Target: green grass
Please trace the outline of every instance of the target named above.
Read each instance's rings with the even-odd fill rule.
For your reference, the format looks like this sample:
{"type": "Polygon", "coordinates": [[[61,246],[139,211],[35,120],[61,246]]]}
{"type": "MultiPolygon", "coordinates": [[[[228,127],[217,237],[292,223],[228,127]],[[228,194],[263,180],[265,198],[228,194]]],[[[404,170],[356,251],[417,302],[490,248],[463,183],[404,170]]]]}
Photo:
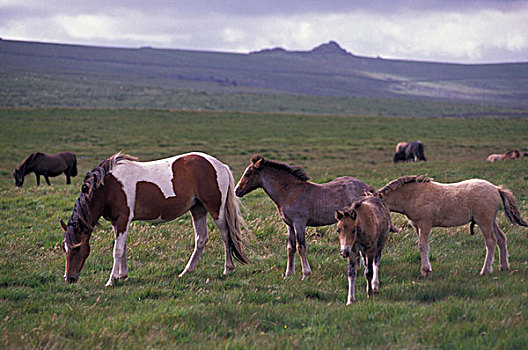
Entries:
{"type": "Polygon", "coordinates": [[[63,281],[64,257],[59,245],[63,237],[58,221],[69,219],[84,174],[106,157],[121,150],[146,160],[197,150],[210,153],[231,166],[237,181],[253,154],[259,153],[276,160],[303,165],[314,181],[321,182],[343,175],[355,176],[376,187],[405,174],[426,174],[444,183],[475,177],[483,178],[513,190],[524,218],[528,218],[528,159],[490,164],[484,161],[489,153],[505,152],[515,147],[528,151],[528,121],[524,119],[434,119],[257,114],[244,113],[130,110],[4,109],[0,111],[0,339],[3,348],[335,348],[480,348],[519,349],[528,347],[528,229],[513,226],[500,211],[499,224],[508,237],[511,272],[498,272],[498,255],[491,275],[479,276],[485,251],[482,234],[470,235],[468,226],[449,229],[433,229],[431,236],[432,278],[422,279],[415,234],[403,217],[393,213],[394,223],[405,228],[400,233],[391,235],[380,266],[381,294],[368,301],[361,270],[356,284],[356,304],[346,307],[346,263],[338,254],[338,243],[334,226],[308,229],[307,253],[314,275],[302,282],[298,258],[296,274],[285,281],[282,277],[286,266],[286,230],[271,201],[260,189],[242,199],[243,214],[253,234],[247,236],[247,254],[253,263],[244,267],[238,264],[233,274],[223,277],[223,247],[214,223],[210,222],[211,238],[194,273],[178,279],[193,248],[193,231],[189,214],[165,224],[132,223],[128,242],[129,279],[108,290],[104,286],[112,267],[112,236],[110,225],[102,220],[91,239],[92,250],[77,284],[69,285],[63,281]],[[36,187],[33,174],[27,177],[22,189],[15,188],[10,173],[27,154],[37,150],[49,153],[70,149],[79,155],[79,174],[68,187],[63,176],[51,179],[52,185],[36,187]],[[393,148],[398,141],[418,139],[425,143],[428,163],[392,165],[393,148]]]}

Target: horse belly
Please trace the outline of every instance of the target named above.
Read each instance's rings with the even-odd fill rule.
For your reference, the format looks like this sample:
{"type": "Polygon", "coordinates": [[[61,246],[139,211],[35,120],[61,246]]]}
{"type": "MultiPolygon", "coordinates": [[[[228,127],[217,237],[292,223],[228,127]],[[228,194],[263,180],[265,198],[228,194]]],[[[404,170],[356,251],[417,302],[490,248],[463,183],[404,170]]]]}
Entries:
{"type": "Polygon", "coordinates": [[[136,197],[134,211],[134,220],[140,220],[156,222],[164,222],[173,220],[188,211],[194,204],[194,198],[190,195],[186,193],[179,193],[175,196],[166,198],[158,186],[153,183],[142,181],[137,183],[136,190],[136,197]]]}

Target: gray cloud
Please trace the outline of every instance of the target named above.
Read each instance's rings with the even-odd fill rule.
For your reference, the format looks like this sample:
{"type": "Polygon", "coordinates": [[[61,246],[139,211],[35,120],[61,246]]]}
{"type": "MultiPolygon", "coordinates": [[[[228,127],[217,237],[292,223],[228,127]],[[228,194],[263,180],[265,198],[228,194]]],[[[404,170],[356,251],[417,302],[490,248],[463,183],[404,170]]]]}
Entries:
{"type": "Polygon", "coordinates": [[[189,0],[169,1],[108,1],[96,0],[88,2],[17,0],[2,0],[0,4],[0,36],[9,39],[59,42],[92,45],[136,47],[146,45],[163,48],[245,52],[279,46],[292,50],[308,50],[321,43],[334,39],[348,50],[358,55],[455,62],[496,62],[528,60],[528,3],[524,1],[456,0],[337,1],[307,0],[280,1],[276,0],[262,1],[193,1],[189,0]]]}

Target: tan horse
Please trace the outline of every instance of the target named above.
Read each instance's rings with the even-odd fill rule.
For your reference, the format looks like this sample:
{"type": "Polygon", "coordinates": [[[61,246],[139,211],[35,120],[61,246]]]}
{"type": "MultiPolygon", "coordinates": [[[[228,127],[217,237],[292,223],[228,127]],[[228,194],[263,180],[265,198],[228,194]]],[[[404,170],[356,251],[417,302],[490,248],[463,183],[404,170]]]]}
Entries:
{"type": "Polygon", "coordinates": [[[515,149],[503,154],[490,154],[487,159],[488,162],[492,162],[502,160],[509,160],[514,159],[512,160],[517,160],[521,158],[521,153],[519,149],[515,149]]]}
{"type": "Polygon", "coordinates": [[[492,266],[495,248],[498,243],[501,270],[509,270],[508,255],[506,237],[496,223],[496,216],[501,204],[501,199],[504,206],[506,215],[512,223],[524,226],[528,225],[521,217],[513,195],[509,190],[480,179],[472,179],[456,183],[446,184],[435,182],[424,176],[405,176],[391,182],[381,189],[375,192],[375,195],[385,200],[391,211],[406,215],[409,220],[416,230],[419,238],[419,248],[421,256],[421,273],[425,276],[429,275],[432,271],[429,259],[429,235],[432,227],[451,227],[464,225],[470,222],[478,224],[485,238],[486,250],[485,261],[480,274],[492,272],[492,266]]]}
{"type": "Polygon", "coordinates": [[[343,258],[348,258],[348,279],[349,285],[347,301],[347,306],[355,301],[355,282],[357,277],[356,264],[359,265],[359,251],[363,255],[365,269],[364,274],[367,281],[367,294],[369,297],[378,292],[379,286],[379,281],[378,274],[381,255],[392,227],[390,212],[384,201],[376,197],[370,196],[364,196],[357,199],[348,207],[341,210],[336,210],[334,219],[338,220],[337,227],[341,247],[340,254],[343,258]]]}

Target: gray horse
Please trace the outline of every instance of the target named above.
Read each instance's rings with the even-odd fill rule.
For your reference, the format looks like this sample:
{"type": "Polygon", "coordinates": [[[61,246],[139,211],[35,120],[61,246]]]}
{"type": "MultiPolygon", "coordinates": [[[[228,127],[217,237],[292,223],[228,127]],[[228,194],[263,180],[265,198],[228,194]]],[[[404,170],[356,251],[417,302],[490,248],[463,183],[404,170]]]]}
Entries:
{"type": "Polygon", "coordinates": [[[327,183],[319,184],[308,181],[309,177],[300,166],[293,166],[283,163],[266,159],[259,155],[251,158],[251,162],[235,188],[236,196],[241,197],[258,188],[262,188],[275,203],[281,218],[287,225],[289,236],[287,249],[288,253],[288,259],[285,277],[292,275],[295,271],[294,258],[297,250],[301,260],[303,279],[311,274],[311,269],[306,258],[305,231],[306,226],[321,226],[333,224],[337,221],[334,216],[335,211],[351,204],[355,198],[362,195],[367,191],[374,191],[363,182],[353,177],[341,177],[327,183]]]}

